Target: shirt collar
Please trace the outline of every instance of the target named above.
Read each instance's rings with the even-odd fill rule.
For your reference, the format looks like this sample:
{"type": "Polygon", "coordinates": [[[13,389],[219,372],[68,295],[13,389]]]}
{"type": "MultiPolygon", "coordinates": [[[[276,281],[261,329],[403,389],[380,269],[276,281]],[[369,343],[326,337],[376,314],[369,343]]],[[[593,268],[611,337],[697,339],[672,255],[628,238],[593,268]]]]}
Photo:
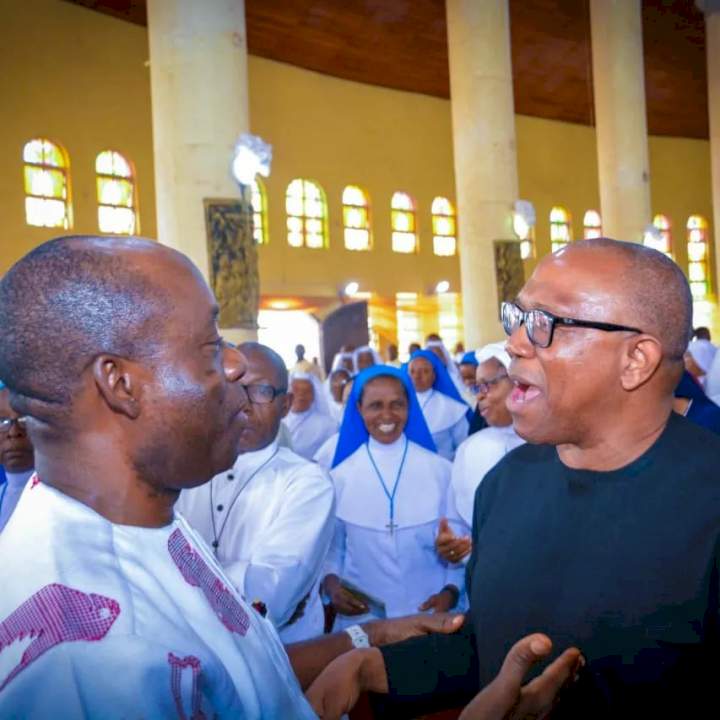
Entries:
{"type": "Polygon", "coordinates": [[[260,450],[242,453],[237,457],[232,469],[236,475],[241,475],[244,473],[251,473],[257,470],[277,452],[278,448],[278,441],[277,436],[270,444],[260,450]]]}

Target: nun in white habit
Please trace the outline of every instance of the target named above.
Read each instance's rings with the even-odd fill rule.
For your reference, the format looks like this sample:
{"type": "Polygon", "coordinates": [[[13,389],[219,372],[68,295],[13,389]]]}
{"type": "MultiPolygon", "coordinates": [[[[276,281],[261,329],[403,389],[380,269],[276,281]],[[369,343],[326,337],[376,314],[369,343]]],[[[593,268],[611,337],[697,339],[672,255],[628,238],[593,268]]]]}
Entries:
{"type": "Polygon", "coordinates": [[[310,373],[294,372],[290,374],[290,390],[293,396],[292,406],[290,411],[283,421],[283,426],[289,430],[293,451],[306,459],[311,460],[322,444],[337,431],[338,423],[332,416],[328,407],[327,399],[320,380],[310,373]]]}
{"type": "Polygon", "coordinates": [[[408,377],[398,369],[383,365],[370,367],[356,378],[343,422],[331,473],[336,492],[336,522],[334,536],[325,566],[324,590],[337,612],[336,630],[373,618],[402,616],[420,611],[444,611],[456,606],[463,587],[463,569],[461,564],[451,565],[442,560],[435,550],[434,541],[440,519],[446,516],[451,465],[437,454],[408,377]]]}
{"type": "Polygon", "coordinates": [[[358,373],[365,369],[374,365],[379,365],[383,364],[382,359],[378,352],[368,345],[364,345],[355,349],[353,353],[353,360],[356,373],[358,373]]]}
{"type": "Polygon", "coordinates": [[[445,367],[451,380],[462,400],[467,403],[470,407],[474,407],[474,397],[464,382],[457,363],[450,353],[442,340],[436,339],[427,339],[425,349],[434,353],[445,367]]]}
{"type": "Polygon", "coordinates": [[[439,454],[452,461],[459,446],[468,436],[470,408],[463,400],[445,367],[434,352],[427,350],[419,350],[412,354],[406,368],[417,394],[417,398],[439,454]]]}

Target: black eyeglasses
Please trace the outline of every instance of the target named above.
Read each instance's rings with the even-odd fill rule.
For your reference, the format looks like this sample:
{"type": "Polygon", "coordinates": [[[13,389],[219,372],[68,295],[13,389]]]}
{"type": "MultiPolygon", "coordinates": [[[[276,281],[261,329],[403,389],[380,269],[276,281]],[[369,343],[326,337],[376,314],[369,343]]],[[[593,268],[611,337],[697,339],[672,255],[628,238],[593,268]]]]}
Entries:
{"type": "Polygon", "coordinates": [[[556,316],[544,310],[536,309],[525,311],[515,303],[503,302],[501,306],[501,315],[503,327],[507,335],[511,336],[516,330],[524,324],[530,341],[533,345],[543,348],[549,347],[553,340],[554,330],[557,325],[595,329],[608,332],[625,332],[642,333],[642,330],[627,326],[609,323],[582,320],[556,316]]]}
{"type": "Polygon", "coordinates": [[[25,429],[28,419],[25,415],[17,418],[4,417],[0,417],[0,432],[4,433],[9,432],[13,424],[15,424],[20,428],[25,429]]]}
{"type": "Polygon", "coordinates": [[[476,395],[480,393],[486,394],[501,381],[508,378],[507,373],[502,373],[485,382],[482,382],[472,385],[470,389],[476,395]]]}
{"type": "Polygon", "coordinates": [[[273,402],[276,397],[283,395],[287,393],[287,388],[277,388],[268,384],[241,384],[250,402],[254,404],[269,404],[273,402]]]}

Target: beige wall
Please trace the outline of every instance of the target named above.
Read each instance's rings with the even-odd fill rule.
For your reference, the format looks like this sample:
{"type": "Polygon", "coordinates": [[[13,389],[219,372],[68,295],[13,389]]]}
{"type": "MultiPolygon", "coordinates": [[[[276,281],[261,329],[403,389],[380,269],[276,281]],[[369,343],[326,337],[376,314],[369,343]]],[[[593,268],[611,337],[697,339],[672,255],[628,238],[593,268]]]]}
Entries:
{"type": "MultiPolygon", "coordinates": [[[[268,179],[270,244],[260,250],[262,292],[266,295],[331,296],[351,278],[360,282],[362,288],[390,298],[397,291],[425,292],[440,279],[450,280],[453,291],[459,288],[458,260],[433,256],[429,206],[434,195],[454,196],[450,107],[446,100],[349,82],[251,56],[249,65],[251,129],[274,145],[273,175],[268,179]],[[288,182],[298,175],[317,180],[326,191],[329,205],[330,250],[320,251],[288,248],[285,238],[284,192],[288,182]],[[369,253],[348,252],[342,247],[341,189],[350,182],[365,187],[371,195],[374,250],[369,253]],[[390,252],[390,195],[399,188],[411,193],[419,204],[420,254],[408,257],[390,252]]],[[[21,147],[28,138],[44,135],[63,144],[70,154],[76,232],[97,232],[97,222],[93,170],[95,153],[110,146],[134,160],[137,170],[142,234],[153,237],[155,230],[147,30],[58,0],[0,0],[3,23],[2,67],[14,69],[0,74],[2,129],[0,136],[0,213],[4,221],[0,249],[0,273],[30,248],[57,233],[53,230],[25,226],[21,166],[21,147]]],[[[517,130],[520,196],[533,202],[538,214],[537,249],[540,256],[549,250],[548,214],[553,204],[564,205],[573,215],[575,237],[581,237],[584,210],[599,207],[594,129],[518,115],[517,130]]],[[[709,145],[706,141],[651,137],[650,152],[653,212],[664,212],[674,221],[677,261],[686,265],[683,224],[690,213],[703,213],[712,223],[709,145]]]]}

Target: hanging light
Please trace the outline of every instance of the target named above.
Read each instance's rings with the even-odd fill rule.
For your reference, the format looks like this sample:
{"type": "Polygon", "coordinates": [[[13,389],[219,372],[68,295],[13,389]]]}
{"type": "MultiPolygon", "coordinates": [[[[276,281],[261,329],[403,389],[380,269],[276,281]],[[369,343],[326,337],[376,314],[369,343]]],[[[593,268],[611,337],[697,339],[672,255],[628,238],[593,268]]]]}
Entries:
{"type": "Polygon", "coordinates": [[[448,280],[443,280],[438,282],[435,288],[435,292],[438,294],[443,294],[447,293],[450,289],[450,284],[448,280]]]}
{"type": "Polygon", "coordinates": [[[254,180],[257,173],[265,177],[269,177],[272,158],[272,147],[258,136],[247,133],[242,133],[234,147],[231,164],[231,173],[233,177],[242,186],[250,185],[254,180]]]}
{"type": "Polygon", "coordinates": [[[343,293],[346,297],[351,297],[355,295],[359,292],[359,283],[355,281],[350,281],[345,287],[343,293]]]}

